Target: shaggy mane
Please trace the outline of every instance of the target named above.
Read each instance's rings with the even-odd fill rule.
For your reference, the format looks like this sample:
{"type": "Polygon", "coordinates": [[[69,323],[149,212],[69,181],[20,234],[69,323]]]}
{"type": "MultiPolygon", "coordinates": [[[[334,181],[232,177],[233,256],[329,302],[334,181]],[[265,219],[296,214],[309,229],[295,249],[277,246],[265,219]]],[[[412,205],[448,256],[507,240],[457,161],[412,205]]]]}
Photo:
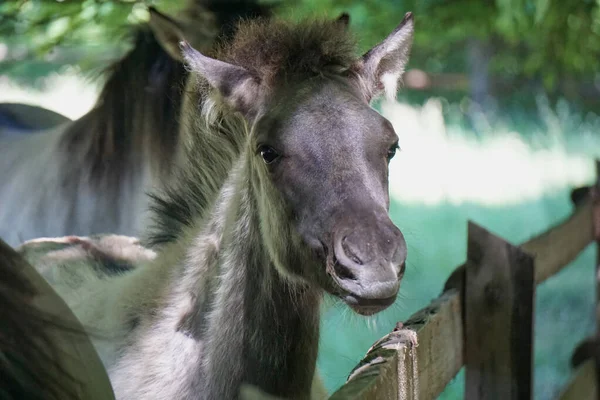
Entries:
{"type": "Polygon", "coordinates": [[[330,72],[339,72],[348,69],[356,58],[356,41],[353,35],[337,21],[329,19],[304,20],[297,23],[281,20],[271,20],[259,19],[246,22],[239,25],[236,35],[230,45],[221,46],[217,54],[217,58],[245,68],[259,77],[268,85],[276,84],[278,79],[285,76],[318,74],[330,72]]]}
{"type": "Polygon", "coordinates": [[[106,71],[107,79],[92,110],[69,126],[64,135],[61,144],[68,154],[78,154],[86,161],[81,164],[87,166],[91,179],[97,182],[107,179],[119,179],[119,174],[140,166],[141,154],[149,153],[158,161],[157,165],[159,172],[168,167],[176,146],[181,97],[181,85],[188,74],[181,63],[172,59],[162,48],[148,27],[145,26],[133,33],[133,47],[124,57],[110,66],[106,71]]]}
{"type": "MultiPolygon", "coordinates": [[[[109,180],[119,180],[119,174],[140,166],[142,154],[156,160],[153,165],[157,173],[169,172],[179,139],[180,113],[183,90],[188,74],[182,63],[171,58],[157,40],[148,26],[144,24],[128,35],[133,47],[124,57],[114,63],[105,70],[106,81],[95,105],[91,111],[68,127],[61,144],[68,154],[80,154],[85,161],[82,165],[87,166],[90,178],[97,183],[115,184],[109,180]]],[[[189,9],[182,11],[183,14],[208,14],[215,18],[215,40],[222,42],[231,40],[240,20],[270,16],[275,6],[259,4],[257,0],[196,0],[189,9]]]]}

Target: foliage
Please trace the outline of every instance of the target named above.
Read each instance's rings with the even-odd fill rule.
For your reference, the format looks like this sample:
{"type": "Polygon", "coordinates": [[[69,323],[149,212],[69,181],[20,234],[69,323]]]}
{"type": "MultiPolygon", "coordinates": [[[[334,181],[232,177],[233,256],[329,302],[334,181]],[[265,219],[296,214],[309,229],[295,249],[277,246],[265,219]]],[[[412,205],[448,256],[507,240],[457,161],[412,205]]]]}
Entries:
{"type": "Polygon", "coordinates": [[[123,38],[130,32],[132,26],[148,19],[147,5],[151,4],[167,12],[173,12],[182,7],[183,0],[153,0],[149,2],[138,0],[7,0],[0,3],[0,74],[8,73],[14,78],[29,80],[59,69],[66,65],[76,65],[85,71],[103,66],[123,52],[129,44],[123,38]]]}
{"type": "Polygon", "coordinates": [[[542,71],[547,86],[553,86],[558,79],[568,74],[579,76],[596,73],[600,66],[600,2],[596,0],[574,0],[555,2],[544,0],[527,1],[523,0],[497,0],[499,16],[496,22],[496,28],[511,50],[518,50],[517,57],[521,57],[523,61],[522,67],[525,74],[530,76],[542,71]]]}
{"type": "Polygon", "coordinates": [[[178,10],[182,5],[182,0],[169,1],[163,0],[154,0],[149,3],[145,1],[134,0],[13,0],[0,3],[0,36],[10,38],[19,38],[32,42],[32,46],[40,53],[45,53],[58,44],[90,44],[104,46],[113,44],[116,37],[126,31],[130,25],[148,20],[147,6],[151,4],[156,6],[168,13],[178,10]]]}
{"type": "Polygon", "coordinates": [[[402,0],[398,1],[382,0],[300,0],[291,6],[299,10],[294,13],[301,13],[307,10],[326,10],[330,13],[348,11],[352,18],[352,24],[360,33],[366,48],[388,33],[401,19],[404,12],[410,10],[414,12],[416,20],[415,45],[411,64],[430,72],[463,72],[467,70],[465,51],[471,39],[479,39],[491,48],[490,72],[508,77],[543,78],[547,88],[552,88],[560,77],[571,76],[578,77],[594,75],[600,68],[600,0],[563,0],[557,3],[546,0],[503,0],[485,1],[463,0],[402,0]]]}
{"type": "MultiPolygon", "coordinates": [[[[567,77],[593,77],[600,68],[600,0],[563,0],[557,3],[546,0],[504,0],[484,1],[462,0],[262,0],[280,3],[282,14],[297,16],[312,14],[325,14],[333,17],[344,11],[350,13],[353,27],[359,32],[363,50],[370,47],[388,33],[401,19],[405,11],[412,10],[416,17],[416,33],[412,64],[429,72],[464,72],[468,71],[467,52],[470,41],[476,38],[490,48],[490,73],[510,78],[542,79],[548,89],[554,87],[558,80],[567,77]]],[[[6,42],[11,50],[8,61],[11,67],[23,60],[42,58],[55,64],[78,64],[84,67],[97,64],[122,52],[126,43],[121,39],[131,26],[147,19],[147,5],[153,5],[170,14],[184,7],[184,0],[6,0],[0,4],[0,43],[6,42]]]]}

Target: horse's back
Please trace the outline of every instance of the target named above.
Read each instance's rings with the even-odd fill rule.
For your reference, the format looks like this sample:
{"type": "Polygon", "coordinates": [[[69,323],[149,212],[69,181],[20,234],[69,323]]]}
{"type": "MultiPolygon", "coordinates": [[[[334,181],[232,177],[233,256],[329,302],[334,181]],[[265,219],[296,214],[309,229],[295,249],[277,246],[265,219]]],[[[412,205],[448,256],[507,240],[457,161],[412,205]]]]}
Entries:
{"type": "MultiPolygon", "coordinates": [[[[68,123],[53,128],[24,134],[5,135],[5,131],[0,127],[0,206],[0,237],[11,246],[16,246],[27,240],[42,237],[54,237],[66,235],[88,233],[75,229],[72,225],[74,211],[78,210],[79,205],[72,200],[78,195],[82,196],[82,188],[78,186],[73,190],[66,190],[63,174],[64,165],[70,162],[75,165],[71,155],[59,151],[61,138],[68,123]]],[[[73,168],[75,173],[81,169],[73,168]]]]}
{"type": "MultiPolygon", "coordinates": [[[[85,235],[111,232],[126,235],[135,235],[143,224],[148,200],[143,189],[149,187],[152,179],[147,165],[131,166],[121,172],[116,170],[109,176],[104,175],[92,180],[88,152],[70,150],[65,144],[65,137],[73,122],[68,122],[52,128],[26,134],[3,136],[0,126],[0,206],[0,237],[11,246],[16,246],[27,240],[42,237],[60,237],[68,235],[85,235]]],[[[86,132],[82,131],[81,138],[86,139],[86,132]]]]}
{"type": "Polygon", "coordinates": [[[91,237],[69,236],[58,238],[43,238],[31,240],[24,243],[17,249],[22,256],[37,269],[37,270],[47,281],[67,298],[71,297],[68,292],[85,290],[96,282],[126,274],[132,271],[141,264],[153,260],[156,256],[155,252],[140,245],[137,238],[119,235],[96,235],[91,237]]]}
{"type": "Polygon", "coordinates": [[[0,103],[0,137],[5,136],[36,132],[36,131],[48,129],[72,121],[68,117],[48,109],[32,105],[17,103],[0,103]]]}

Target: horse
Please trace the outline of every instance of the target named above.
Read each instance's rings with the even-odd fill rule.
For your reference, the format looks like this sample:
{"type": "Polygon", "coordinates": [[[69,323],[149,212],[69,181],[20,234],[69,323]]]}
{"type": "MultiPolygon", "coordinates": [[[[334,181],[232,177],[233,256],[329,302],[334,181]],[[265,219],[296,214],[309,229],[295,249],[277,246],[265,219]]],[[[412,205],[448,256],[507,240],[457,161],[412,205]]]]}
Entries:
{"type": "Polygon", "coordinates": [[[35,400],[115,400],[108,376],[92,344],[80,323],[64,302],[30,264],[5,243],[0,240],[0,341],[0,398],[8,400],[28,399],[35,400]]]}
{"type": "MultiPolygon", "coordinates": [[[[32,238],[105,233],[138,234],[144,225],[148,199],[146,192],[170,175],[179,137],[182,85],[187,79],[187,72],[181,61],[178,48],[173,48],[157,27],[154,19],[134,32],[132,50],[108,69],[106,81],[92,110],[75,121],[46,120],[50,111],[33,113],[31,107],[10,123],[37,129],[27,129],[27,134],[11,134],[25,130],[0,129],[0,237],[13,246],[32,238]]],[[[230,38],[238,19],[270,16],[271,7],[258,4],[257,0],[196,0],[185,11],[186,19],[170,20],[203,50],[209,51],[216,42],[230,38]],[[195,24],[187,23],[193,17],[195,24]]]]}
{"type": "Polygon", "coordinates": [[[153,194],[153,227],[147,234],[157,253],[155,258],[129,271],[101,270],[95,265],[47,269],[39,259],[35,267],[46,275],[53,271],[49,280],[87,328],[102,334],[93,338],[118,399],[237,399],[246,384],[271,397],[309,399],[313,385],[319,337],[319,308],[324,292],[334,296],[359,315],[372,315],[394,304],[405,269],[406,245],[401,231],[389,219],[388,164],[398,148],[398,138],[390,123],[369,105],[384,93],[394,97],[411,49],[414,26],[412,14],[408,12],[394,31],[362,56],[357,56],[354,36],[336,21],[308,20],[293,23],[277,19],[242,22],[232,40],[209,57],[187,43],[179,30],[166,19],[160,21],[163,36],[180,45],[189,74],[182,116],[190,128],[181,139],[170,183],[153,194]]]}

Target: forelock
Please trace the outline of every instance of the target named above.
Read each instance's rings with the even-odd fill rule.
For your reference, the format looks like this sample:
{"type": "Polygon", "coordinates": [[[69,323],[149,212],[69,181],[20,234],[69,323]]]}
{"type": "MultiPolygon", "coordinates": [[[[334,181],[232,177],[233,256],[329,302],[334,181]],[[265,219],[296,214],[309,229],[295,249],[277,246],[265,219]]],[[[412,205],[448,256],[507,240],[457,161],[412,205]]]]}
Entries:
{"type": "Polygon", "coordinates": [[[236,65],[242,66],[256,75],[266,84],[273,83],[279,78],[288,77],[295,75],[306,76],[328,73],[340,73],[349,69],[356,59],[356,41],[353,35],[336,20],[305,20],[298,22],[259,19],[241,24],[231,44],[220,49],[218,58],[236,65]]]}

